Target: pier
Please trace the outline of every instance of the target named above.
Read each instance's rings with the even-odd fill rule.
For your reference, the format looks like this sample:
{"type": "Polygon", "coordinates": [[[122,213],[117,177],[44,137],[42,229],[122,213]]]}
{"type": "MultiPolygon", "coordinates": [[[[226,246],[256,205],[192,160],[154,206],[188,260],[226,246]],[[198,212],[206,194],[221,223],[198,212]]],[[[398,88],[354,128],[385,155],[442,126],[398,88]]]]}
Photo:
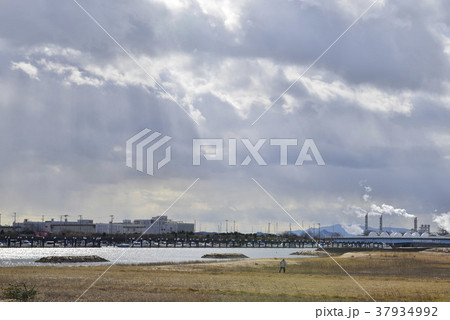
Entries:
{"type": "Polygon", "coordinates": [[[207,247],[222,248],[312,248],[320,246],[327,248],[387,248],[410,247],[450,247],[450,237],[439,236],[429,237],[383,237],[377,236],[373,237],[367,236],[338,237],[318,239],[311,239],[295,236],[286,237],[274,235],[262,235],[257,236],[242,234],[210,234],[206,236],[195,234],[180,235],[176,234],[166,234],[157,236],[145,235],[141,237],[128,235],[116,236],[71,236],[49,236],[45,237],[31,236],[0,236],[0,247],[104,247],[108,246],[117,247],[191,248],[203,248],[207,247]]]}

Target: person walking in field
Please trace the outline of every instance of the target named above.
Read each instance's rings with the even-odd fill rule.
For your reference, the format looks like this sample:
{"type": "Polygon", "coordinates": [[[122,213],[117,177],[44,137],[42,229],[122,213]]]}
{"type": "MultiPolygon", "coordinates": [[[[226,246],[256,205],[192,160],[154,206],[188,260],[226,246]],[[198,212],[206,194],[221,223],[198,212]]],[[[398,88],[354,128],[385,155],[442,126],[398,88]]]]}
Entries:
{"type": "Polygon", "coordinates": [[[286,263],[285,259],[282,259],[280,263],[280,264],[279,272],[280,274],[282,269],[284,274],[286,270],[286,263]]]}

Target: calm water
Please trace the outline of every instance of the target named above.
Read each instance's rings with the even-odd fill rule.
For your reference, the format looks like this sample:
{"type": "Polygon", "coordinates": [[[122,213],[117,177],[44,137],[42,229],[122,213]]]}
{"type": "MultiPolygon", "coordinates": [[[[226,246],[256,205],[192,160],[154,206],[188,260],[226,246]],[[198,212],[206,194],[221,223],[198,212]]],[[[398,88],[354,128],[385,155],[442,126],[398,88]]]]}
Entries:
{"type": "Polygon", "coordinates": [[[0,267],[27,266],[47,266],[52,264],[35,263],[36,260],[46,256],[85,255],[97,255],[110,261],[105,263],[85,263],[55,264],[58,265],[108,265],[117,260],[117,264],[135,264],[148,263],[171,262],[204,261],[211,260],[201,258],[204,254],[211,253],[241,253],[253,259],[262,258],[283,258],[292,257],[290,253],[300,250],[312,250],[314,249],[282,248],[128,248],[103,247],[99,248],[0,248],[0,267]]]}

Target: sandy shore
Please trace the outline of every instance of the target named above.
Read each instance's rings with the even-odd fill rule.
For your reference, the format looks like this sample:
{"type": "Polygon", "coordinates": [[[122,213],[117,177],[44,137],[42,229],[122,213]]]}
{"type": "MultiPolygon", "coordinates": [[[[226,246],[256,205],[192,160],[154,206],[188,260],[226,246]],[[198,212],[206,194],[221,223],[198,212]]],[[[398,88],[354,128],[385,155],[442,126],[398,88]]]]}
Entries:
{"type": "MultiPolygon", "coordinates": [[[[82,297],[81,301],[371,301],[370,297],[359,288],[330,257],[308,258],[293,258],[287,259],[287,269],[285,274],[278,273],[279,259],[240,260],[208,263],[126,266],[114,266],[82,297]]],[[[367,291],[376,301],[450,301],[450,253],[424,252],[350,252],[335,258],[367,291]]],[[[0,286],[4,287],[15,280],[36,286],[39,292],[36,301],[74,301],[105,271],[106,267],[94,266],[84,267],[26,267],[0,268],[0,286]]]]}

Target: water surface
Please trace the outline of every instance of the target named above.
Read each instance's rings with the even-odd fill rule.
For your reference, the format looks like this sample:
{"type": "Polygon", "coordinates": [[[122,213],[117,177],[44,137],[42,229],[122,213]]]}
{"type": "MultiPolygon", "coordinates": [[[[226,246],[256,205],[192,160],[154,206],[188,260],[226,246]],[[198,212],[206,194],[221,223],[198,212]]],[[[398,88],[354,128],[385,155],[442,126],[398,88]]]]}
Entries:
{"type": "Polygon", "coordinates": [[[201,259],[202,256],[209,253],[241,253],[252,259],[269,258],[273,258],[304,257],[302,256],[290,256],[291,253],[300,250],[312,250],[314,249],[284,248],[130,248],[102,247],[100,248],[0,248],[0,267],[29,266],[70,265],[74,266],[79,265],[108,265],[115,261],[118,264],[168,263],[174,263],[194,261],[207,261],[212,259],[201,259]],[[79,256],[88,255],[97,255],[110,261],[101,263],[79,263],[59,264],[37,263],[35,261],[43,257],[50,256],[66,256],[69,255],[79,256]]]}

